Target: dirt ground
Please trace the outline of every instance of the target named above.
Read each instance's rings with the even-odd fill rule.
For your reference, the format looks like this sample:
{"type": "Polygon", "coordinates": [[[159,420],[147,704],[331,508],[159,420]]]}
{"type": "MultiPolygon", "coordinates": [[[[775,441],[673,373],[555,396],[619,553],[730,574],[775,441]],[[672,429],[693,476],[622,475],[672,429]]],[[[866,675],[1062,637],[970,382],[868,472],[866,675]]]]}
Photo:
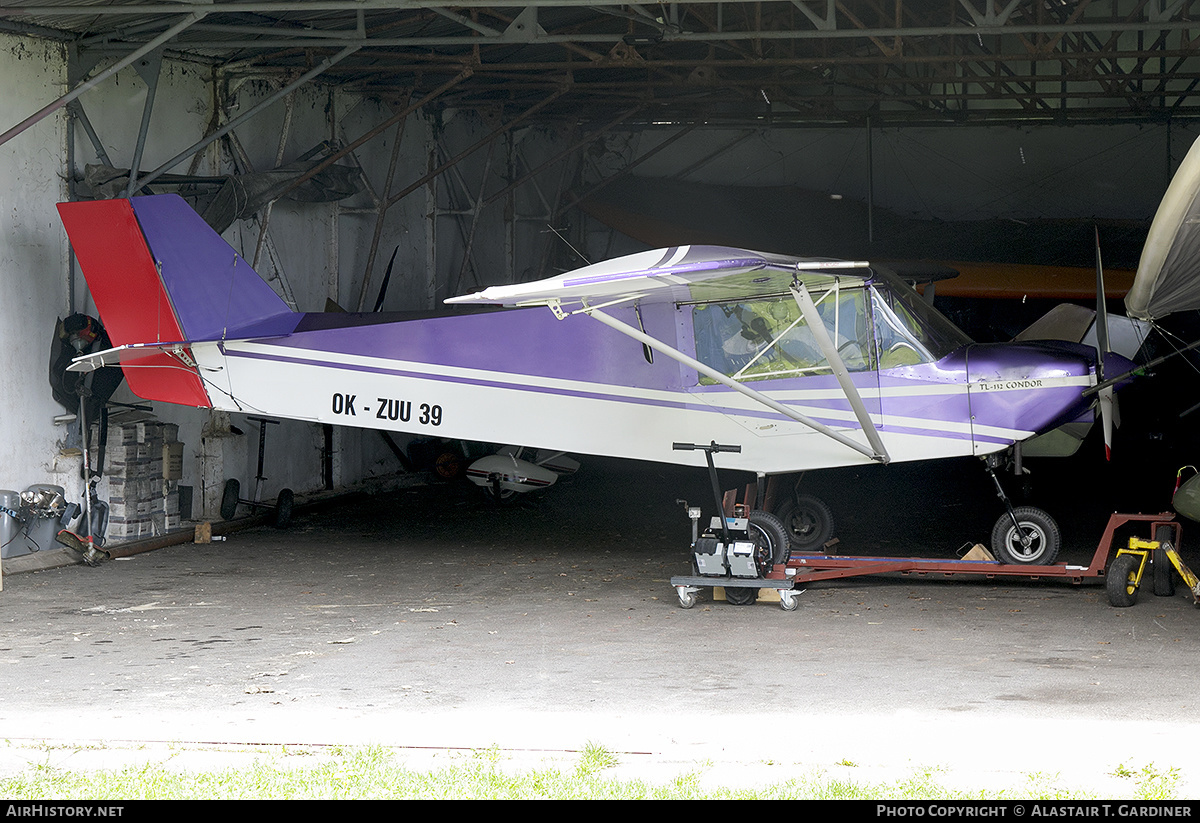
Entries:
{"type": "MultiPolygon", "coordinates": [[[[870,782],[936,767],[947,781],[976,787],[1021,785],[1031,774],[1116,795],[1131,788],[1112,775],[1118,766],[1181,769],[1182,791],[1200,795],[1190,668],[1200,649],[1200,615],[1183,589],[1172,599],[1143,594],[1132,609],[1110,608],[1101,584],[891,576],[813,585],[790,614],[769,603],[738,607],[706,598],[692,610],[680,610],[668,579],[688,571],[689,524],[679,498],[711,510],[703,471],[587,458],[578,476],[540,496],[498,509],[464,487],[419,487],[301,511],[289,531],[255,528],[214,544],[176,546],[92,567],[72,566],[6,576],[0,598],[1,774],[49,758],[65,766],[113,765],[167,751],[180,767],[230,759],[242,746],[380,743],[397,747],[419,764],[436,755],[493,746],[522,761],[569,757],[591,740],[617,752],[628,774],[669,776],[700,765],[714,782],[767,783],[813,771],[870,782]],[[98,755],[76,748],[47,756],[44,743],[76,745],[106,742],[98,755]]],[[[814,473],[807,489],[826,498],[839,520],[840,553],[951,557],[964,543],[985,542],[1001,507],[976,460],[814,473]]],[[[1057,517],[1065,535],[1064,562],[1085,562],[1094,550],[1114,501],[1089,491],[1104,480],[1092,466],[1083,474],[1038,473],[1032,497],[1057,517]]]]}

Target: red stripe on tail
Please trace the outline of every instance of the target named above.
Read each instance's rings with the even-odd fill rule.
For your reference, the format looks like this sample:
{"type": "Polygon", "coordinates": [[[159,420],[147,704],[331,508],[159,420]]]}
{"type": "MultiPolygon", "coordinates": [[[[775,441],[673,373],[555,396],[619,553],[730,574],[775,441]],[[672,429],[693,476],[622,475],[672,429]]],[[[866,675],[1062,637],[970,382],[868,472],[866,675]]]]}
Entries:
{"type": "MultiPolygon", "coordinates": [[[[114,345],[183,341],[184,335],[128,199],[57,204],[59,212],[103,323],[114,345]]],[[[155,353],[139,359],[137,365],[124,369],[131,391],[145,399],[202,407],[212,407],[198,372],[166,353],[155,353]]]]}

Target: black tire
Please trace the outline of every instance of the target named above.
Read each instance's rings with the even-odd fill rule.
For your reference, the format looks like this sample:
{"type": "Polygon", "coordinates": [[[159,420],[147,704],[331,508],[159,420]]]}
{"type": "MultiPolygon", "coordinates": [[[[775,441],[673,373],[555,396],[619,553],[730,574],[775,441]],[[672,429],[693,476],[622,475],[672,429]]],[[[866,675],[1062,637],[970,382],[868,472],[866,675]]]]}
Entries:
{"type": "Polygon", "coordinates": [[[755,562],[760,576],[764,576],[776,564],[786,563],[790,556],[790,541],[783,523],[775,516],[763,511],[752,511],[749,515],[749,536],[756,546],[755,562]]]}
{"type": "Polygon", "coordinates": [[[775,515],[782,524],[789,539],[791,552],[819,552],[833,536],[835,526],[832,512],[826,504],[818,498],[810,495],[797,495],[784,501],[776,510],[775,515]]]}
{"type": "Polygon", "coordinates": [[[1138,589],[1135,582],[1139,561],[1137,556],[1129,554],[1123,554],[1114,559],[1107,570],[1106,589],[1110,604],[1114,607],[1131,607],[1136,602],[1138,589]]]}
{"type": "Polygon", "coordinates": [[[294,494],[292,490],[285,488],[279,493],[274,514],[273,524],[276,529],[286,529],[290,524],[293,516],[294,498],[294,494]]]}
{"type": "Polygon", "coordinates": [[[725,587],[725,596],[727,601],[732,605],[749,605],[753,604],[757,601],[758,589],[751,587],[725,587]]]}
{"type": "Polygon", "coordinates": [[[998,519],[992,531],[991,542],[993,555],[1002,563],[1020,565],[1053,565],[1061,547],[1061,533],[1056,523],[1048,513],[1035,507],[1017,507],[1013,512],[1021,531],[1014,526],[1012,518],[1007,513],[998,519]],[[1027,535],[1030,539],[1028,546],[1022,543],[1022,535],[1027,535]]]}
{"type": "MultiPolygon", "coordinates": [[[[1153,592],[1155,596],[1164,597],[1171,597],[1175,595],[1175,571],[1172,563],[1165,550],[1161,548],[1153,551],[1151,556],[1152,570],[1153,592]]],[[[1154,539],[1161,544],[1174,544],[1174,529],[1169,526],[1160,526],[1155,531],[1154,539]]]]}
{"type": "Polygon", "coordinates": [[[514,501],[518,494],[515,490],[502,488],[498,479],[492,478],[487,485],[482,487],[487,498],[494,504],[498,506],[514,501]]]}
{"type": "Polygon", "coordinates": [[[222,519],[227,521],[234,519],[240,496],[240,484],[238,480],[234,479],[228,479],[224,487],[220,509],[220,515],[222,519]]]}

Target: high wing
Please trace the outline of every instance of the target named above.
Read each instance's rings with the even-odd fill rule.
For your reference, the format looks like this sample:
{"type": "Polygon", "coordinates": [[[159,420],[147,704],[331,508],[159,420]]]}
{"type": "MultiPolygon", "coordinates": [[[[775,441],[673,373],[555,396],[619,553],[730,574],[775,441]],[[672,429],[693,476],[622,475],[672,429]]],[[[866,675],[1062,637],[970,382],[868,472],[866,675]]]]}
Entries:
{"type": "Polygon", "coordinates": [[[1155,215],[1144,246],[1133,285],[1125,299],[1126,312],[1131,316],[1142,320],[1154,321],[1174,312],[1200,308],[1200,278],[1195,275],[1200,260],[1200,138],[1191,148],[1176,172],[1155,215]]]}
{"type": "Polygon", "coordinates": [[[869,263],[824,259],[802,258],[718,246],[690,245],[637,253],[595,264],[554,277],[526,283],[490,287],[476,293],[447,299],[447,304],[484,304],[510,306],[551,305],[564,309],[633,300],[641,302],[697,302],[746,298],[771,294],[786,294],[793,281],[800,280],[812,289],[832,285],[836,277],[862,280],[869,263]]]}

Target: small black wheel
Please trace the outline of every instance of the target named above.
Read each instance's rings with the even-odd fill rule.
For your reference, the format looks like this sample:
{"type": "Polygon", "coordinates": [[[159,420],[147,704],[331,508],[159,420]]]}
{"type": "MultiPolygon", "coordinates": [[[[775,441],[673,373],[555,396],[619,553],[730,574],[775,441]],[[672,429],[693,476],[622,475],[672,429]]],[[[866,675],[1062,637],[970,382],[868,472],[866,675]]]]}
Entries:
{"type": "Polygon", "coordinates": [[[826,504],[818,498],[810,495],[797,495],[783,502],[776,510],[775,514],[783,525],[790,542],[791,550],[797,552],[818,552],[833,536],[835,524],[832,512],[826,504]]]}
{"type": "Polygon", "coordinates": [[[677,594],[681,608],[686,610],[694,607],[697,601],[697,594],[693,591],[686,591],[682,588],[677,588],[677,594]]]}
{"type": "Polygon", "coordinates": [[[288,527],[292,519],[294,502],[294,494],[292,490],[285,488],[279,493],[274,514],[273,524],[276,529],[284,529],[288,527]]]}
{"type": "Polygon", "coordinates": [[[753,604],[757,601],[758,589],[751,587],[726,587],[725,592],[726,600],[732,605],[749,605],[753,604]]]}
{"type": "Polygon", "coordinates": [[[1122,554],[1113,560],[1106,573],[1106,590],[1110,604],[1114,607],[1130,607],[1136,602],[1138,589],[1136,578],[1139,564],[1139,557],[1129,554],[1122,554]]]}
{"type": "Polygon", "coordinates": [[[794,590],[788,590],[784,589],[779,591],[780,601],[780,607],[783,611],[788,612],[795,611],[799,604],[799,592],[794,590]]]}
{"type": "Polygon", "coordinates": [[[773,515],[763,511],[751,511],[748,518],[749,524],[748,533],[756,548],[755,555],[756,567],[760,576],[764,576],[777,564],[786,563],[790,555],[790,543],[784,524],[773,515]]]}
{"type": "Polygon", "coordinates": [[[518,494],[515,490],[511,489],[502,488],[500,479],[498,475],[490,477],[488,485],[483,487],[486,495],[493,504],[497,505],[503,505],[513,500],[518,494]]]}
{"type": "Polygon", "coordinates": [[[1061,534],[1056,523],[1048,513],[1035,507],[1017,507],[1013,512],[1020,529],[1014,526],[1013,519],[1007,513],[998,519],[992,531],[991,543],[993,555],[1002,563],[1025,565],[1052,565],[1061,547],[1061,534]]]}
{"type": "Polygon", "coordinates": [[[238,480],[234,479],[228,479],[224,487],[220,509],[220,515],[222,519],[227,521],[234,519],[240,495],[240,484],[238,480]]]}
{"type": "MultiPolygon", "coordinates": [[[[1172,563],[1163,547],[1153,551],[1151,556],[1152,570],[1153,592],[1155,596],[1164,597],[1171,597],[1175,595],[1175,571],[1172,563]]],[[[1154,539],[1162,545],[1167,544],[1174,544],[1174,529],[1168,526],[1160,526],[1155,531],[1154,539]]]]}

